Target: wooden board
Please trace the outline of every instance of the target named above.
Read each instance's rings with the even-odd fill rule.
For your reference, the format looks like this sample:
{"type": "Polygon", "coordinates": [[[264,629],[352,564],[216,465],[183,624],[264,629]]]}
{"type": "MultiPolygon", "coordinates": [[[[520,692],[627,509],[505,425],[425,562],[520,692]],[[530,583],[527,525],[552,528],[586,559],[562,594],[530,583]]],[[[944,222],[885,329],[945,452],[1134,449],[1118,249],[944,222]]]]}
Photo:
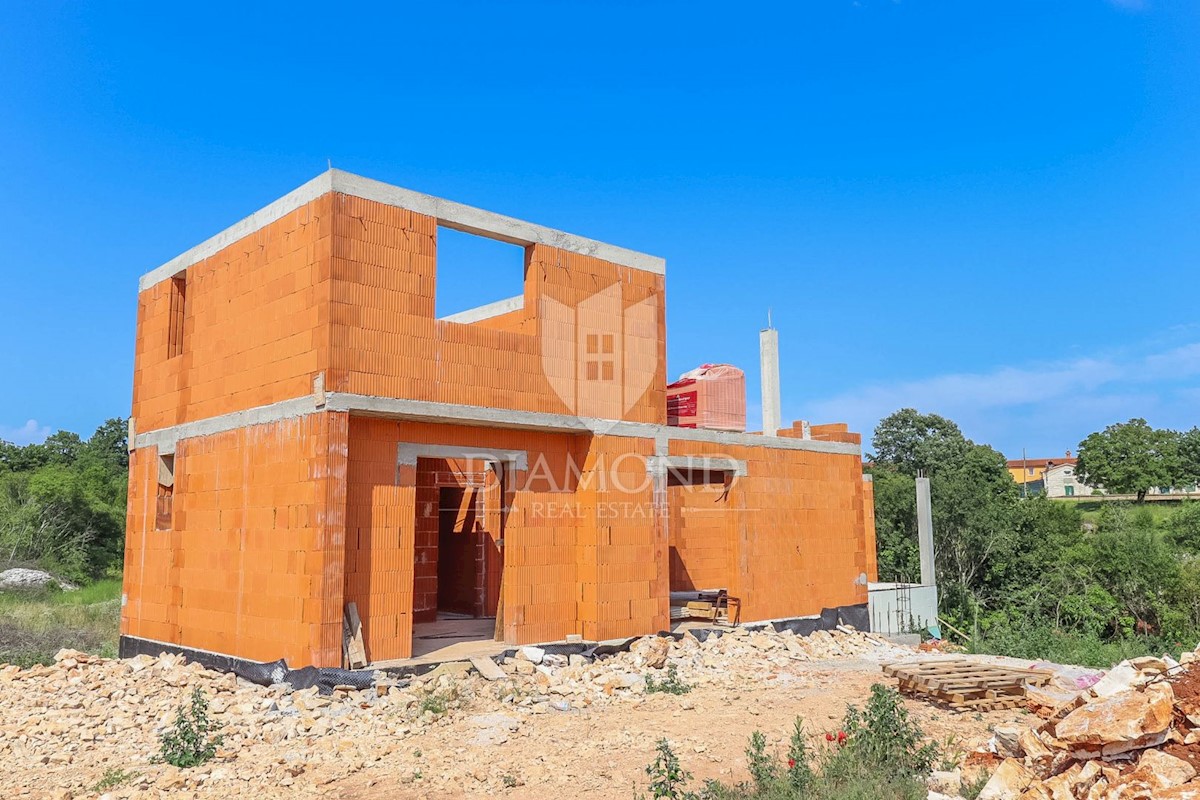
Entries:
{"type": "Polygon", "coordinates": [[[355,602],[346,603],[344,614],[344,647],[348,669],[360,669],[366,667],[368,663],[365,651],[365,644],[363,639],[360,619],[355,602]]]}

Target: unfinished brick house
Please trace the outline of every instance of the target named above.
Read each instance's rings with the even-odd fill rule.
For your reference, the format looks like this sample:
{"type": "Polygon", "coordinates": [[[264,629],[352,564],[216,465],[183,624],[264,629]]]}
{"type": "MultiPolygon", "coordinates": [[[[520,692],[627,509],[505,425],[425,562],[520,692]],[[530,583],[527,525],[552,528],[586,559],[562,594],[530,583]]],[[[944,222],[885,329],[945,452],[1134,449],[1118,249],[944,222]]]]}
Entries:
{"type": "Polygon", "coordinates": [[[843,425],[795,426],[765,435],[666,426],[664,260],[331,170],[150,273],[140,280],[130,445],[131,459],[121,644],[160,643],[256,660],[286,658],[291,665],[341,666],[344,608],[355,602],[371,662],[409,658],[415,633],[444,613],[500,618],[503,641],[515,644],[558,640],[575,633],[591,641],[668,629],[671,591],[724,588],[742,600],[742,621],[813,614],[822,608],[866,602],[866,579],[875,579],[873,497],[862,475],[860,439],[843,425]],[[450,317],[436,318],[439,230],[449,228],[524,247],[524,294],[450,317]]]}

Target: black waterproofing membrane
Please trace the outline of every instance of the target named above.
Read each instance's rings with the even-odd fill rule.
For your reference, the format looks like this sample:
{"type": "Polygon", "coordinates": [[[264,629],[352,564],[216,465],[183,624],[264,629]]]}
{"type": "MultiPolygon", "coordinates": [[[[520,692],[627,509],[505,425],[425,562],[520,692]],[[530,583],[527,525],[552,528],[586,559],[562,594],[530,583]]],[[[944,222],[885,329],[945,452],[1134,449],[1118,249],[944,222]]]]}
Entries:
{"type": "MultiPolygon", "coordinates": [[[[142,654],[156,656],[164,652],[182,655],[212,670],[233,673],[258,685],[288,684],[295,690],[317,687],[320,694],[330,694],[337,685],[362,689],[372,687],[381,673],[386,674],[390,680],[400,677],[420,675],[437,667],[436,663],[382,670],[352,670],[310,667],[292,670],[283,659],[260,663],[214,653],[126,636],[121,636],[119,654],[122,659],[142,654]]],[[[819,616],[789,619],[759,624],[750,623],[741,626],[750,630],[759,630],[770,627],[779,632],[790,630],[800,636],[808,636],[818,630],[833,630],[839,625],[849,625],[860,631],[869,631],[869,616],[866,604],[823,609],[819,616]]],[[[588,658],[601,659],[626,651],[639,636],[622,640],[603,643],[556,643],[537,646],[547,653],[559,655],[581,654],[588,658]]],[[[691,629],[687,632],[702,642],[711,637],[720,637],[731,629],[723,627],[691,629]]],[[[518,648],[512,648],[494,657],[498,663],[516,654],[518,648]]],[[[678,640],[685,636],[683,632],[672,633],[664,631],[657,634],[678,640]]]]}

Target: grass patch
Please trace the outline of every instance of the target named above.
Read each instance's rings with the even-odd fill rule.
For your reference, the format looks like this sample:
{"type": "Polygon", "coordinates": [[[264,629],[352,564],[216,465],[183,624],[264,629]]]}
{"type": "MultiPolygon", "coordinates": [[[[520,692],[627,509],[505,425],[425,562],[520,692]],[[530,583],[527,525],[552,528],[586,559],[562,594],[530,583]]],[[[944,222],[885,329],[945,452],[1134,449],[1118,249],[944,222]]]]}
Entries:
{"type": "Polygon", "coordinates": [[[0,663],[13,663],[25,668],[38,664],[51,664],[56,652],[63,648],[70,648],[105,657],[116,657],[119,631],[121,580],[114,578],[101,580],[72,592],[52,590],[0,592],[0,663]]]}
{"type": "Polygon", "coordinates": [[[115,789],[125,785],[138,777],[139,773],[116,768],[109,768],[98,782],[92,787],[91,791],[97,793],[103,793],[111,789],[115,789]]]}
{"type": "Polygon", "coordinates": [[[1041,625],[1017,628],[995,628],[986,635],[976,639],[969,650],[975,653],[1001,655],[1023,659],[1104,669],[1127,659],[1144,656],[1157,656],[1165,653],[1175,655],[1191,648],[1187,643],[1177,642],[1158,636],[1128,636],[1112,639],[1102,638],[1093,634],[1068,632],[1041,625]]]}

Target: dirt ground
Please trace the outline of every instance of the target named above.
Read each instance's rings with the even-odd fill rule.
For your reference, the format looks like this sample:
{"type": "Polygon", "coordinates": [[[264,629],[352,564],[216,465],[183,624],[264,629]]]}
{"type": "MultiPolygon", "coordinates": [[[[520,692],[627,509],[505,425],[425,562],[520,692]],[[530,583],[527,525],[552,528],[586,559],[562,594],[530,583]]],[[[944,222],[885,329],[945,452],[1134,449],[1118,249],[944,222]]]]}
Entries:
{"type": "MultiPolygon", "coordinates": [[[[358,800],[393,798],[444,798],[492,795],[496,784],[515,784],[501,795],[510,798],[603,798],[630,796],[647,789],[646,766],[653,760],[656,741],[665,736],[698,787],[709,777],[733,782],[747,777],[744,751],[751,732],[761,730],[782,756],[796,716],[802,717],[817,746],[824,746],[824,732],[836,732],[848,705],[863,705],[873,683],[893,684],[882,675],[878,664],[862,661],[832,661],[783,667],[761,686],[739,691],[704,685],[682,696],[655,694],[603,708],[528,716],[512,714],[461,714],[446,724],[405,742],[407,749],[327,787],[331,795],[358,800]],[[490,733],[505,726],[504,716],[518,724],[499,744],[490,733]]],[[[910,699],[904,704],[929,736],[943,743],[947,758],[957,760],[990,737],[990,728],[1028,718],[1027,712],[1014,710],[964,714],[910,699]]]]}

